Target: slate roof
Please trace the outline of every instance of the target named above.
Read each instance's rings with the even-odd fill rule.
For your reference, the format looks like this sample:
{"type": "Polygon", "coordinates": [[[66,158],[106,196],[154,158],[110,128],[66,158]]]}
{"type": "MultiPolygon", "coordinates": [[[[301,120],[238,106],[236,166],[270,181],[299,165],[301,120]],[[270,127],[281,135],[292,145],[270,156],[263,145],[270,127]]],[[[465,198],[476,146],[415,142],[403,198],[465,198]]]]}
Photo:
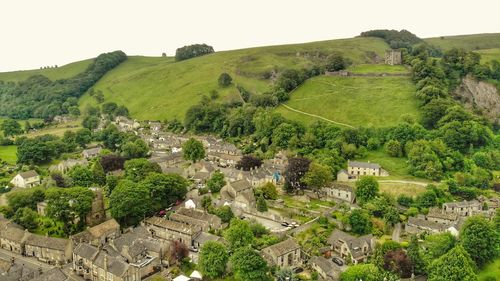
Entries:
{"type": "Polygon", "coordinates": [[[32,170],[24,172],[19,173],[19,174],[23,179],[27,179],[39,176],[39,175],[36,171],[32,170]]]}
{"type": "Polygon", "coordinates": [[[379,164],[375,163],[364,162],[352,161],[348,161],[348,166],[353,167],[361,168],[378,169],[381,167],[379,164]]]}
{"type": "Polygon", "coordinates": [[[14,242],[21,243],[26,239],[25,234],[27,234],[25,230],[21,229],[23,228],[13,223],[10,223],[5,225],[3,229],[0,229],[0,238],[3,238],[14,242]]]}
{"type": "Polygon", "coordinates": [[[336,183],[331,183],[333,184],[329,187],[332,189],[336,189],[346,191],[353,193],[354,193],[354,188],[348,185],[344,184],[336,183]]]}
{"type": "Polygon", "coordinates": [[[362,250],[362,246],[367,243],[371,251],[371,241],[373,238],[372,234],[362,236],[358,237],[354,236],[339,230],[334,230],[327,240],[330,245],[339,246],[345,243],[348,247],[353,257],[356,258],[361,257],[365,255],[362,250]]]}
{"type": "Polygon", "coordinates": [[[178,209],[177,209],[176,213],[195,218],[201,220],[209,222],[209,224],[213,227],[218,227],[222,223],[220,218],[218,216],[211,214],[205,212],[200,210],[194,209],[190,209],[182,207],[178,209]]]}
{"type": "Polygon", "coordinates": [[[422,228],[426,228],[438,231],[442,231],[446,230],[449,226],[444,224],[431,221],[422,218],[416,217],[409,217],[408,220],[407,224],[411,226],[421,227],[422,228]]]}
{"type": "Polygon", "coordinates": [[[300,248],[299,244],[293,238],[289,238],[289,239],[263,249],[263,251],[268,252],[274,257],[278,257],[295,250],[300,248]]]}
{"type": "Polygon", "coordinates": [[[310,258],[309,262],[310,264],[314,263],[315,264],[324,272],[329,276],[333,277],[337,275],[338,275],[339,269],[333,262],[332,260],[324,258],[325,257],[319,256],[314,256],[310,258]],[[335,269],[337,269],[337,273],[336,271],[335,269]]]}
{"type": "Polygon", "coordinates": [[[460,208],[463,207],[480,206],[480,202],[476,200],[467,201],[463,200],[465,201],[457,202],[451,202],[445,203],[442,205],[449,207],[456,207],[460,208]]]}
{"type": "Polygon", "coordinates": [[[87,230],[90,234],[96,238],[99,238],[110,233],[120,230],[120,226],[115,219],[111,219],[99,224],[92,227],[87,230]]]}
{"type": "Polygon", "coordinates": [[[69,280],[65,273],[58,268],[54,268],[30,280],[31,281],[64,281],[69,280]]]}
{"type": "Polygon", "coordinates": [[[104,264],[106,259],[107,259],[107,270],[114,275],[119,277],[123,277],[128,270],[130,265],[126,263],[119,255],[109,254],[103,250],[101,251],[100,251],[96,258],[94,262],[94,264],[101,268],[104,268],[104,264]]]}
{"type": "Polygon", "coordinates": [[[230,184],[234,190],[238,193],[239,192],[241,192],[245,190],[253,188],[252,187],[251,185],[247,180],[243,179],[242,180],[238,180],[230,183],[230,184]]]}
{"type": "Polygon", "coordinates": [[[209,241],[221,241],[222,239],[221,237],[214,235],[210,233],[205,232],[201,232],[194,240],[195,242],[203,245],[205,243],[209,241]]]}
{"type": "Polygon", "coordinates": [[[61,251],[65,251],[67,245],[72,242],[71,241],[67,239],[50,237],[39,235],[34,234],[30,234],[25,241],[27,246],[28,245],[43,248],[47,248],[61,251]]]}
{"type": "Polygon", "coordinates": [[[208,227],[210,226],[209,222],[188,216],[177,213],[174,213],[170,215],[169,219],[173,221],[184,223],[190,225],[198,226],[202,228],[208,227]]]}
{"type": "Polygon", "coordinates": [[[87,156],[91,155],[95,155],[100,153],[102,149],[101,147],[94,147],[96,148],[91,148],[83,150],[82,154],[87,156]]]}
{"type": "Polygon", "coordinates": [[[199,228],[188,225],[181,223],[164,219],[163,219],[159,217],[151,217],[147,219],[146,218],[146,223],[170,230],[174,230],[188,235],[192,235],[196,233],[197,233],[199,228]]]}

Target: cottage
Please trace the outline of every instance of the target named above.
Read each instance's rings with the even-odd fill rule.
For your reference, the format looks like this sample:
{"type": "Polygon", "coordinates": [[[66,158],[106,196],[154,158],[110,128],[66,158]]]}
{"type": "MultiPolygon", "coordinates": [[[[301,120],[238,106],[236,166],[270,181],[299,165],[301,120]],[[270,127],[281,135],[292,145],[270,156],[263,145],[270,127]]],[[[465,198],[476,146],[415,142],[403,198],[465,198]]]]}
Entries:
{"type": "Polygon", "coordinates": [[[425,219],[423,215],[415,217],[409,217],[407,222],[405,226],[405,231],[410,234],[415,234],[426,233],[431,234],[445,232],[450,226],[450,225],[437,222],[430,220],[425,219]]]}
{"type": "Polygon", "coordinates": [[[201,228],[194,226],[189,225],[156,217],[152,217],[144,220],[142,224],[151,234],[153,238],[159,238],[172,241],[179,241],[183,243],[187,246],[192,246],[194,238],[201,232],[201,228]]]}
{"type": "Polygon", "coordinates": [[[476,214],[482,210],[482,204],[478,201],[476,200],[466,201],[465,200],[461,202],[453,202],[445,203],[443,204],[443,208],[444,212],[451,213],[455,213],[463,217],[471,216],[475,214],[476,214]]]}
{"type": "Polygon", "coordinates": [[[108,241],[117,237],[120,235],[120,226],[115,219],[111,219],[104,222],[94,226],[90,228],[71,237],[75,244],[85,243],[89,243],[96,246],[102,245],[108,242],[108,241]]]}
{"type": "Polygon", "coordinates": [[[25,241],[30,234],[19,226],[6,220],[2,224],[0,231],[0,244],[1,248],[18,254],[23,254],[24,252],[25,241]]]}
{"type": "Polygon", "coordinates": [[[350,177],[348,171],[344,169],[343,169],[339,171],[336,176],[337,181],[342,182],[347,182],[352,179],[354,178],[352,177],[350,177]]]}
{"type": "Polygon", "coordinates": [[[428,221],[433,221],[437,223],[446,224],[453,224],[457,222],[458,220],[458,214],[456,213],[448,213],[436,207],[431,207],[433,208],[430,208],[428,213],[426,217],[428,221]]]}
{"type": "Polygon", "coordinates": [[[312,269],[316,271],[319,275],[321,278],[321,280],[330,281],[335,281],[340,280],[340,268],[332,261],[321,256],[314,256],[310,258],[309,262],[308,262],[312,269]]]}
{"type": "Polygon", "coordinates": [[[243,179],[244,180],[232,181],[234,182],[229,182],[222,188],[221,192],[222,193],[230,198],[227,199],[233,199],[237,197],[238,195],[248,191],[252,191],[253,193],[253,188],[252,186],[247,180],[243,179]]]}
{"type": "Polygon", "coordinates": [[[366,262],[367,258],[371,255],[374,249],[375,244],[375,240],[371,234],[358,237],[353,236],[349,234],[339,230],[334,230],[328,239],[328,242],[331,246],[331,250],[340,255],[341,258],[346,258],[351,260],[355,264],[362,262],[366,262]]]}
{"type": "Polygon", "coordinates": [[[221,220],[218,216],[211,214],[208,213],[201,210],[195,209],[184,208],[180,207],[182,208],[177,209],[176,213],[179,214],[205,221],[209,223],[210,228],[216,229],[220,229],[222,225],[222,221],[221,220]]]}
{"type": "Polygon", "coordinates": [[[193,246],[198,247],[196,248],[201,248],[206,242],[211,241],[220,242],[224,242],[224,240],[223,238],[212,234],[207,232],[201,232],[199,235],[194,238],[193,242],[193,246]]]}
{"type": "Polygon", "coordinates": [[[60,265],[65,264],[71,261],[72,257],[72,253],[73,247],[72,241],[68,239],[56,238],[32,234],[29,234],[25,241],[25,255],[28,256],[35,257],[39,260],[51,264],[55,264],[60,265]]]}
{"type": "Polygon", "coordinates": [[[284,241],[271,246],[265,248],[261,251],[264,257],[271,265],[275,265],[281,268],[286,267],[294,267],[302,265],[303,261],[302,252],[300,247],[298,243],[292,238],[291,238],[284,241]]]}
{"type": "Polygon", "coordinates": [[[179,222],[185,224],[201,228],[202,231],[208,231],[210,228],[209,222],[194,218],[180,214],[176,213],[174,213],[170,215],[169,219],[173,221],[179,222]]]}
{"type": "Polygon", "coordinates": [[[41,180],[39,175],[36,171],[32,170],[24,172],[23,172],[16,175],[10,182],[13,186],[20,188],[29,188],[40,185],[41,184],[41,180]]]}
{"type": "Polygon", "coordinates": [[[388,176],[388,173],[384,170],[383,170],[379,164],[375,163],[366,162],[348,161],[347,167],[348,165],[347,172],[349,177],[359,178],[361,176],[388,176]]]}
{"type": "Polygon", "coordinates": [[[101,153],[102,149],[101,147],[96,147],[94,148],[86,149],[82,151],[82,157],[86,159],[89,159],[97,157],[101,153]]]}
{"type": "Polygon", "coordinates": [[[348,185],[344,184],[335,183],[331,185],[322,189],[323,192],[329,199],[338,200],[350,203],[354,203],[355,199],[355,193],[354,188],[348,185]]]}

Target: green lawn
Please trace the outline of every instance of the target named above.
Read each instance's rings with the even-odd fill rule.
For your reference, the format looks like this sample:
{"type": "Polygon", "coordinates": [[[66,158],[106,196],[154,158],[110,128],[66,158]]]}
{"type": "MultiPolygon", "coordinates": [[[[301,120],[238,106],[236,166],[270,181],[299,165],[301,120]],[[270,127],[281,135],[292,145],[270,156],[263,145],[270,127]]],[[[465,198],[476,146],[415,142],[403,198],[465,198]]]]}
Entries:
{"type": "Polygon", "coordinates": [[[479,272],[478,277],[479,281],[486,281],[493,280],[500,281],[500,260],[498,257],[494,262],[488,265],[479,272]]]}
{"type": "Polygon", "coordinates": [[[17,158],[17,147],[13,145],[11,146],[0,146],[0,159],[5,161],[10,164],[16,164],[17,158]]]}
{"type": "Polygon", "coordinates": [[[500,33],[493,33],[489,34],[480,34],[468,35],[450,36],[446,36],[431,38],[424,39],[424,41],[431,44],[439,47],[445,50],[453,48],[462,48],[468,50],[490,49],[493,48],[500,48],[500,33]]]}
{"type": "MultiPolygon", "coordinates": [[[[176,118],[182,121],[188,108],[200,100],[203,95],[208,95],[211,90],[218,90],[220,100],[240,99],[235,84],[241,85],[251,92],[257,94],[267,91],[272,81],[263,77],[277,71],[290,68],[302,68],[322,61],[316,56],[320,54],[328,55],[333,52],[339,52],[356,64],[364,64],[373,62],[374,55],[383,56],[387,44],[382,40],[375,38],[355,38],[298,44],[253,48],[239,50],[218,52],[208,55],[179,62],[174,62],[171,58],[153,57],[132,57],[107,74],[93,87],[104,92],[105,101],[113,101],[127,106],[134,118],[143,119],[171,119],[176,118]],[[223,72],[228,72],[233,78],[233,84],[226,88],[220,88],[217,84],[218,76],[223,72]]],[[[93,98],[86,94],[82,98],[80,103],[82,108],[89,104],[97,104],[93,98]]]]}
{"type": "Polygon", "coordinates": [[[0,81],[15,81],[15,82],[24,80],[34,75],[43,75],[52,80],[63,79],[72,77],[82,72],[92,63],[93,59],[89,59],[80,61],[61,66],[57,68],[43,69],[27,70],[8,72],[0,72],[0,81]]]}
{"type": "Polygon", "coordinates": [[[360,65],[355,65],[351,66],[347,69],[349,72],[362,74],[369,73],[409,73],[408,69],[407,69],[402,65],[397,65],[375,64],[358,64],[360,65]]]}
{"type": "MultiPolygon", "coordinates": [[[[401,115],[406,114],[414,115],[418,120],[420,115],[418,107],[418,101],[415,96],[415,87],[408,77],[342,77],[320,76],[310,79],[292,93],[289,101],[285,103],[289,107],[303,112],[320,116],[334,121],[344,123],[356,127],[364,126],[383,127],[394,125],[401,121],[401,115]]],[[[279,106],[276,111],[293,120],[305,123],[310,123],[320,119],[291,111],[283,106],[279,106]]]]}

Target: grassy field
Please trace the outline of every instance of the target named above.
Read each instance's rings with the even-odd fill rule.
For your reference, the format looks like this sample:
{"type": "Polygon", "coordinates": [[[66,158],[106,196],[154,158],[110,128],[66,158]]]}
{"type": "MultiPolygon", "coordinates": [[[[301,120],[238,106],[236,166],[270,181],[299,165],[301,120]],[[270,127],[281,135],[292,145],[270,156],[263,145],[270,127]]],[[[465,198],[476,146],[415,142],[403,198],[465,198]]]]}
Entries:
{"type": "MultiPolygon", "coordinates": [[[[393,125],[401,121],[401,115],[409,114],[419,118],[418,102],[415,96],[414,84],[407,77],[342,77],[320,76],[308,80],[291,94],[291,99],[285,104],[292,108],[306,113],[313,114],[335,121],[347,124],[355,127],[360,126],[372,126],[377,127],[393,125]]],[[[281,105],[277,110],[286,117],[307,124],[317,120],[317,118],[293,112],[281,105]]]]}
{"type": "Polygon", "coordinates": [[[493,48],[495,49],[491,49],[481,50],[477,52],[481,54],[481,62],[484,63],[494,60],[500,61],[500,48],[493,48]]]}
{"type": "MultiPolygon", "coordinates": [[[[261,93],[268,90],[271,80],[263,78],[273,72],[289,68],[302,68],[318,61],[318,54],[327,55],[333,52],[340,52],[356,64],[373,62],[373,57],[382,56],[388,45],[381,40],[374,38],[354,38],[349,39],[325,41],[308,43],[254,48],[219,52],[205,56],[179,62],[173,62],[171,58],[131,57],[115,69],[106,74],[95,86],[95,90],[102,90],[106,101],[113,101],[127,106],[134,118],[143,119],[170,119],[177,118],[183,121],[186,110],[192,105],[200,100],[202,95],[207,95],[212,90],[218,90],[220,100],[226,99],[240,99],[235,84],[241,85],[253,93],[261,93]],[[228,72],[233,78],[233,85],[226,88],[220,88],[217,84],[218,76],[223,72],[228,72]]],[[[81,100],[82,109],[89,104],[95,104],[95,100],[87,94],[81,100]]]]}
{"type": "Polygon", "coordinates": [[[493,280],[500,281],[500,259],[497,258],[495,261],[484,268],[479,272],[478,277],[479,281],[486,281],[493,280]]]}
{"type": "Polygon", "coordinates": [[[409,73],[408,69],[401,65],[397,65],[375,64],[358,64],[360,65],[355,65],[351,66],[347,69],[349,72],[362,74],[369,73],[409,73]]]}
{"type": "Polygon", "coordinates": [[[0,146],[0,159],[10,164],[16,164],[17,158],[17,147],[13,145],[11,146],[0,146]]]}
{"type": "Polygon", "coordinates": [[[480,34],[468,35],[450,36],[446,36],[431,38],[423,39],[428,43],[435,45],[445,50],[453,48],[462,48],[468,50],[476,50],[485,49],[500,48],[500,33],[492,33],[490,34],[480,34]]]}
{"type": "Polygon", "coordinates": [[[57,68],[43,69],[28,70],[9,72],[0,72],[0,81],[15,81],[15,82],[24,80],[34,75],[43,75],[52,80],[63,79],[72,77],[84,71],[91,63],[94,59],[90,59],[71,63],[57,68]]]}
{"type": "Polygon", "coordinates": [[[424,186],[408,183],[395,183],[383,182],[379,182],[379,188],[381,193],[387,193],[391,195],[395,198],[402,194],[409,196],[414,197],[421,193],[425,192],[426,188],[424,186]]]}

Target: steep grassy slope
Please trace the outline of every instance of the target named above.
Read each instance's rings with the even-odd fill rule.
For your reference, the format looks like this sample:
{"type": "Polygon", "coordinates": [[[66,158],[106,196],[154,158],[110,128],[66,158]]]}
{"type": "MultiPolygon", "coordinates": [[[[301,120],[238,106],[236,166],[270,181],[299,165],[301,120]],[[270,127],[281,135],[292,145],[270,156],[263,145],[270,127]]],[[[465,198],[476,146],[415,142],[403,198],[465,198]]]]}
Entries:
{"type": "Polygon", "coordinates": [[[462,48],[468,50],[475,50],[496,48],[500,48],[500,33],[492,33],[488,34],[476,34],[470,35],[448,36],[439,37],[424,39],[428,43],[435,45],[445,50],[453,48],[462,48]]]}
{"type": "Polygon", "coordinates": [[[495,48],[493,49],[487,49],[478,51],[481,55],[481,62],[484,63],[494,60],[500,61],[500,48],[495,48]]]}
{"type": "Polygon", "coordinates": [[[92,63],[93,59],[89,59],[87,60],[79,61],[55,68],[45,69],[40,69],[19,71],[9,72],[0,72],[0,81],[13,81],[15,82],[24,80],[34,75],[43,75],[52,80],[68,78],[72,77],[82,72],[92,63]]]}
{"type": "Polygon", "coordinates": [[[377,127],[394,125],[400,121],[403,114],[410,114],[419,119],[418,101],[415,96],[414,86],[408,77],[337,77],[321,76],[310,79],[292,93],[289,101],[276,110],[289,118],[305,123],[310,123],[319,119],[308,115],[291,112],[290,108],[306,113],[323,117],[327,119],[356,127],[361,126],[373,126],[377,127]]]}
{"type": "MultiPolygon", "coordinates": [[[[171,58],[157,58],[131,57],[125,62],[104,76],[95,86],[95,90],[102,90],[106,101],[113,101],[127,106],[133,117],[141,119],[171,119],[176,118],[183,120],[186,110],[192,105],[201,99],[201,96],[215,90],[219,91],[219,99],[240,99],[234,84],[240,84],[253,93],[261,93],[267,90],[272,80],[266,78],[273,72],[288,68],[300,68],[306,66],[335,51],[342,53],[354,63],[371,63],[376,56],[381,57],[387,47],[386,43],[379,39],[373,38],[356,38],[299,44],[264,47],[221,52],[180,62],[173,62],[171,58]],[[226,88],[218,88],[217,79],[221,72],[228,72],[233,78],[233,85],[226,88]]],[[[86,94],[81,101],[82,108],[89,104],[95,104],[95,100],[86,94]]]]}

